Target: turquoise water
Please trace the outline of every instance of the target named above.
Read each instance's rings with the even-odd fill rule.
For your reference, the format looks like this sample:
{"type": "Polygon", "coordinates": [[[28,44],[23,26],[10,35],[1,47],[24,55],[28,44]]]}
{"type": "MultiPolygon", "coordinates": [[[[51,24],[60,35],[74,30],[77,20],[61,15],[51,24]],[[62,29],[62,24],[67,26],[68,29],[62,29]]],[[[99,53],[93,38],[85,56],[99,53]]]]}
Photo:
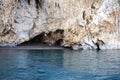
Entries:
{"type": "Polygon", "coordinates": [[[78,51],[66,50],[0,50],[0,80],[120,80],[120,50],[107,50],[103,51],[89,50],[78,51]]]}

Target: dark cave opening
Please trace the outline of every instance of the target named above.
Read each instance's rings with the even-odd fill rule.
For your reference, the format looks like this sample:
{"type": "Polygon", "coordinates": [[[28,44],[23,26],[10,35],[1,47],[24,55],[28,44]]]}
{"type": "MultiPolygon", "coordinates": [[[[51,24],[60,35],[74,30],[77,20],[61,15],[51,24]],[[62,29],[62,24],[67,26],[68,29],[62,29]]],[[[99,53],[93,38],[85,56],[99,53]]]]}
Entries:
{"type": "Polygon", "coordinates": [[[31,45],[36,46],[61,46],[62,42],[63,42],[64,30],[61,30],[59,29],[53,32],[51,31],[48,33],[46,33],[44,32],[36,36],[28,41],[21,43],[23,44],[17,45],[20,46],[33,46],[31,45]]]}
{"type": "Polygon", "coordinates": [[[41,33],[41,34],[36,36],[28,41],[26,41],[20,44],[19,46],[20,46],[27,45],[25,46],[30,45],[40,45],[44,44],[42,40],[43,40],[43,33],[41,33]]]}

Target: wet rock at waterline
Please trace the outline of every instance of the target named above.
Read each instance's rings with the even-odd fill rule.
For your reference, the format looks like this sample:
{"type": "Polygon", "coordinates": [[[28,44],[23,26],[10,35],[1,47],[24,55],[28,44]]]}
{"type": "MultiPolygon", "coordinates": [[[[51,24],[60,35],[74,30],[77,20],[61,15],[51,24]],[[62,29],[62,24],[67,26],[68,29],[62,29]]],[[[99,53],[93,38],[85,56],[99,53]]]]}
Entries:
{"type": "MultiPolygon", "coordinates": [[[[51,34],[59,30],[63,30],[65,34],[61,34],[62,37],[55,37],[51,39],[49,44],[55,44],[58,39],[62,40],[62,46],[67,47],[72,46],[75,44],[80,44],[80,48],[85,49],[99,49],[97,48],[104,49],[120,49],[120,35],[119,37],[120,31],[120,7],[119,0],[56,0],[7,0],[0,0],[0,46],[13,46],[30,40],[36,36],[41,34],[42,33],[47,33],[45,34],[51,33],[50,37],[52,37],[56,34],[51,34]]],[[[48,37],[44,37],[44,38],[47,44],[49,41],[49,35],[46,36],[48,37]]],[[[59,36],[58,33],[57,36],[59,36]]]]}

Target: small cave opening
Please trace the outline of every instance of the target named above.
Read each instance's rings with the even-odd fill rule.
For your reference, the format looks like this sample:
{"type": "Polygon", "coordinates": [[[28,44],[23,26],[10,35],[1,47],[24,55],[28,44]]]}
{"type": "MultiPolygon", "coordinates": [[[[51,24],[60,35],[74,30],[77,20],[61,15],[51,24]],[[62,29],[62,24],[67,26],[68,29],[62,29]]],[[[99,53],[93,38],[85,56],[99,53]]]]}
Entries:
{"type": "Polygon", "coordinates": [[[43,43],[42,41],[43,37],[43,33],[41,33],[41,34],[36,36],[28,41],[26,41],[20,44],[19,46],[25,46],[23,45],[27,46],[38,45],[42,45],[43,43]]]}
{"type": "Polygon", "coordinates": [[[20,46],[61,46],[61,45],[63,41],[64,34],[64,30],[59,29],[53,32],[51,31],[47,33],[44,32],[36,36],[28,41],[21,43],[23,44],[17,45],[20,46]]]}

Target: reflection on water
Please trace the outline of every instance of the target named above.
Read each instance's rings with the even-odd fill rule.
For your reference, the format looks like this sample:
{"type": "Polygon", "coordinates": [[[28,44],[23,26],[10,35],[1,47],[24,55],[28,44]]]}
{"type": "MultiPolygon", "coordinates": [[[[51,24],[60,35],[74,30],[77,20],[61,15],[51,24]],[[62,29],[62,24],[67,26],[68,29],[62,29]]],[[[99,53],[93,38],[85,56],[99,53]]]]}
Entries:
{"type": "Polygon", "coordinates": [[[101,51],[99,52],[90,50],[88,51],[65,51],[64,58],[64,67],[68,68],[66,69],[71,69],[73,71],[81,72],[85,72],[95,74],[107,75],[110,74],[108,75],[113,74],[120,74],[120,51],[101,51]]]}
{"type": "Polygon", "coordinates": [[[98,52],[94,50],[84,50],[80,51],[64,50],[0,50],[0,80],[120,80],[120,50],[116,50],[112,51],[113,50],[100,51],[98,52]]]}

